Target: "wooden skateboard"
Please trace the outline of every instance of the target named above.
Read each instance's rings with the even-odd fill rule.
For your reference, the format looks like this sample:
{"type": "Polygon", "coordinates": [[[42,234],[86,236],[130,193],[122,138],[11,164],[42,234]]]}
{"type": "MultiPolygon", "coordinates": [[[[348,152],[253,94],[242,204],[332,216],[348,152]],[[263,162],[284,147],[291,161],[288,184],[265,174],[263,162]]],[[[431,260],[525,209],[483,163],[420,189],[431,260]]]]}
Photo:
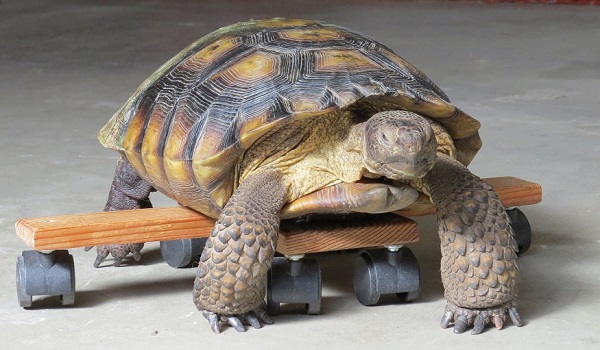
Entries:
{"type": "MultiPolygon", "coordinates": [[[[318,313],[320,306],[320,271],[313,261],[300,258],[307,254],[342,250],[386,247],[382,253],[366,251],[359,254],[355,270],[355,289],[360,302],[366,305],[376,304],[381,294],[396,293],[403,300],[410,301],[416,297],[419,283],[418,264],[409,249],[401,245],[418,241],[419,233],[417,222],[407,218],[433,214],[436,210],[426,197],[422,196],[416,203],[401,211],[386,214],[336,217],[330,216],[299,220],[284,220],[281,225],[277,248],[279,253],[289,258],[275,258],[269,280],[268,306],[272,313],[276,313],[281,302],[306,302],[308,313],[318,313]],[[393,281],[382,281],[381,276],[390,275],[390,268],[394,269],[396,275],[412,270],[412,280],[407,282],[405,287],[400,287],[396,278],[392,277],[393,281]],[[304,281],[300,284],[309,286],[307,293],[296,293],[296,299],[289,301],[286,292],[293,284],[297,290],[298,279],[304,281]],[[303,270],[311,276],[302,276],[303,270]],[[392,284],[391,290],[383,284],[392,284]]],[[[176,267],[189,266],[200,253],[203,245],[196,242],[209,236],[215,220],[185,207],[169,207],[66,215],[21,219],[16,222],[16,233],[33,251],[25,251],[17,260],[17,289],[21,306],[30,307],[32,295],[61,295],[63,305],[74,304],[74,283],[73,258],[65,249],[99,245],[161,241],[161,250],[169,265],[176,267]],[[52,279],[63,282],[50,283],[52,279]]],[[[496,177],[485,179],[496,191],[507,208],[539,203],[542,198],[541,185],[513,177],[496,177]]],[[[521,254],[528,248],[531,241],[531,230],[525,215],[517,209],[510,209],[508,213],[515,231],[521,254]]]]}

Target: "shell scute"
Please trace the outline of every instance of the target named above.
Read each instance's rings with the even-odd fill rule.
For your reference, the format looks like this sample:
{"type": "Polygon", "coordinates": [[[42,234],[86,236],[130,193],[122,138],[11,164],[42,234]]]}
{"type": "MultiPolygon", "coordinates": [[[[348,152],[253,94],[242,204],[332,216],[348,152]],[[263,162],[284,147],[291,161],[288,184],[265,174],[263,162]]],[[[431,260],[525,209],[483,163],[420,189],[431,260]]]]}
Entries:
{"type": "Polygon", "coordinates": [[[238,48],[241,42],[237,37],[223,37],[206,46],[206,47],[200,50],[192,56],[190,58],[187,62],[191,65],[195,65],[193,69],[201,69],[225,56],[229,53],[238,48]]]}
{"type": "Polygon", "coordinates": [[[281,39],[286,40],[300,42],[318,42],[327,41],[344,40],[345,36],[341,35],[340,31],[330,28],[314,28],[310,27],[303,30],[291,29],[278,31],[278,35],[281,39]]]}

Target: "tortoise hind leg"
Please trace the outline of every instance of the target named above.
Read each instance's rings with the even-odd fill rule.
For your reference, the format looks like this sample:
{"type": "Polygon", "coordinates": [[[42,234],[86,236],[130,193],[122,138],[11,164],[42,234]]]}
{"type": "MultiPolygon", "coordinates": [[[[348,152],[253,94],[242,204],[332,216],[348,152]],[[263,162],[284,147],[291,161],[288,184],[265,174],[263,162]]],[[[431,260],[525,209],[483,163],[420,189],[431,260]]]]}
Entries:
{"type": "Polygon", "coordinates": [[[219,333],[221,320],[239,331],[245,331],[244,321],[256,328],[262,327],[261,323],[268,324],[273,323],[267,312],[264,301],[267,276],[276,248],[280,220],[279,213],[286,199],[286,187],[279,172],[272,170],[265,170],[249,177],[242,182],[227,203],[218,219],[202,253],[193,291],[195,305],[207,319],[214,332],[219,333]]]}
{"type": "Polygon", "coordinates": [[[104,211],[128,210],[132,209],[151,208],[152,205],[149,199],[150,193],[154,191],[151,184],[142,179],[124,157],[121,157],[117,163],[115,174],[104,211]]]}
{"type": "MultiPolygon", "coordinates": [[[[104,211],[128,210],[132,209],[151,208],[152,206],[148,196],[154,190],[150,184],[141,178],[124,157],[121,157],[118,161],[108,198],[104,211]]],[[[100,246],[97,247],[97,257],[94,263],[94,267],[99,267],[110,253],[114,258],[114,266],[120,266],[124,258],[131,252],[137,262],[141,257],[140,252],[144,245],[143,243],[137,243],[135,244],[120,244],[100,246]]],[[[86,251],[91,249],[93,247],[87,247],[86,251]]]]}

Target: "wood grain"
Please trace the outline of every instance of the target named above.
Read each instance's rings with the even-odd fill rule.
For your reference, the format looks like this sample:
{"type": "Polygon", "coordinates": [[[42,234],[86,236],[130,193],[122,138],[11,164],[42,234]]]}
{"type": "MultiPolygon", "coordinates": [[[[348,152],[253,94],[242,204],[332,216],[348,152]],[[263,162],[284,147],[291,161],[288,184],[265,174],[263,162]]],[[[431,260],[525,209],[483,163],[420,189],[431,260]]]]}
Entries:
{"type": "MultiPolygon", "coordinates": [[[[506,176],[504,177],[493,177],[484,179],[487,183],[491,185],[498,194],[505,207],[509,208],[519,206],[536,204],[541,202],[542,198],[542,188],[539,184],[513,177],[506,176]]],[[[408,217],[430,215],[435,213],[435,209],[428,197],[422,194],[415,203],[407,208],[396,212],[397,214],[408,217]]]]}
{"type": "MultiPolygon", "coordinates": [[[[206,237],[210,234],[215,220],[185,207],[171,207],[134,210],[53,216],[18,220],[16,224],[17,235],[30,247],[37,250],[51,250],[120,243],[132,243],[206,237]]],[[[401,244],[418,240],[418,226],[411,220],[399,216],[397,220],[374,222],[367,224],[367,221],[333,225],[329,224],[299,225],[295,227],[283,223],[277,250],[287,255],[345,249],[401,244]]],[[[504,203],[508,207],[540,203],[542,195],[541,185],[512,177],[485,178],[495,189],[504,203]]],[[[417,204],[396,213],[405,216],[419,216],[433,213],[434,209],[427,199],[423,198],[417,204]]]]}
{"type": "Polygon", "coordinates": [[[155,208],[67,215],[44,217],[18,220],[16,224],[17,235],[30,247],[39,250],[50,250],[120,243],[131,243],[170,240],[184,238],[207,237],[214,226],[214,220],[186,207],[171,207],[169,208],[155,208]]]}
{"type": "Polygon", "coordinates": [[[394,214],[387,214],[367,215],[363,214],[349,215],[336,219],[317,218],[313,222],[303,223],[290,222],[290,220],[282,222],[277,248],[279,252],[287,256],[301,254],[374,247],[396,245],[417,242],[419,238],[418,224],[410,219],[394,214]]]}

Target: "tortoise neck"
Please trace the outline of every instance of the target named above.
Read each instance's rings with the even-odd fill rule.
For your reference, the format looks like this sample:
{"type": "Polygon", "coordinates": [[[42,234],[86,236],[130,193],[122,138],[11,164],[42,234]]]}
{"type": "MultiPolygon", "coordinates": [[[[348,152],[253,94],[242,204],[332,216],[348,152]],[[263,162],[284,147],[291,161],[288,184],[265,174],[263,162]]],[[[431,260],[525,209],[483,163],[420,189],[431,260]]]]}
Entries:
{"type": "Polygon", "coordinates": [[[381,174],[377,174],[369,171],[368,163],[366,158],[365,149],[365,128],[366,122],[362,122],[356,124],[351,127],[347,137],[344,141],[342,145],[341,150],[346,153],[353,153],[360,156],[361,163],[359,164],[362,168],[363,176],[370,178],[378,178],[382,176],[381,174]]]}
{"type": "Polygon", "coordinates": [[[352,126],[349,131],[347,136],[342,145],[342,149],[345,151],[352,152],[363,153],[364,134],[365,126],[365,122],[359,123],[352,126]]]}

